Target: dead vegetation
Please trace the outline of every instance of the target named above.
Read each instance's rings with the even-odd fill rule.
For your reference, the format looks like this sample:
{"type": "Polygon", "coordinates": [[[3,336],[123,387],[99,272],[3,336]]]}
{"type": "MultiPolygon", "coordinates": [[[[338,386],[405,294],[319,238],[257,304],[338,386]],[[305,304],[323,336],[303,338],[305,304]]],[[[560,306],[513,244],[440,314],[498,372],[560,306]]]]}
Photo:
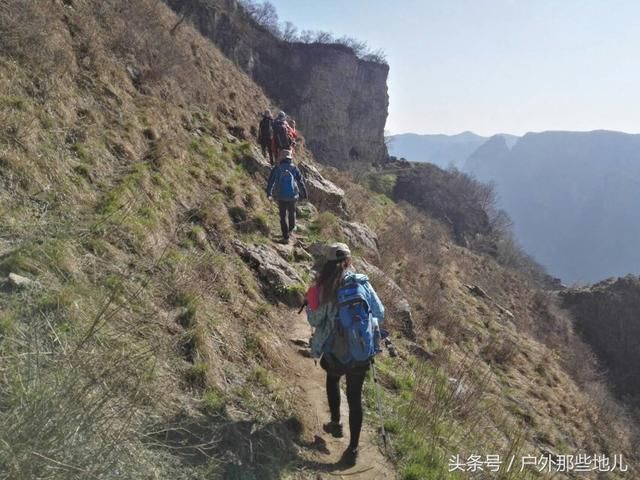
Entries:
{"type": "MultiPolygon", "coordinates": [[[[432,212],[405,204],[393,205],[393,214],[384,208],[386,195],[392,194],[387,187],[378,188],[378,195],[363,187],[350,185],[336,174],[334,180],[344,188],[356,218],[367,218],[380,238],[381,266],[401,287],[411,302],[416,338],[406,346],[406,354],[412,363],[421,357],[429,359],[428,384],[441,375],[458,385],[454,365],[464,358],[470,374],[482,376],[482,389],[462,403],[477,413],[476,423],[447,424],[447,429],[468,432],[448,438],[452,446],[459,437],[473,439],[470,444],[460,441],[458,449],[466,452],[466,445],[490,443],[507,452],[533,451],[542,447],[556,449],[585,448],[609,450],[613,444],[629,452],[634,448],[633,432],[624,419],[628,417],[599,392],[606,391],[591,352],[575,333],[567,313],[558,308],[553,293],[544,293],[537,285],[544,284],[537,268],[530,269],[516,258],[507,262],[500,254],[481,255],[452,244],[449,238],[448,223],[432,212]],[[603,420],[614,426],[606,437],[594,439],[575,428],[571,415],[578,415],[588,430],[597,429],[603,420]],[[569,401],[555,390],[562,384],[578,410],[557,407],[569,401]],[[480,439],[475,429],[479,424],[484,432],[492,432],[489,438],[480,439]],[[551,417],[534,415],[541,407],[554,412],[551,417]],[[484,295],[473,295],[468,285],[476,286],[484,295]],[[510,394],[521,390],[529,390],[526,396],[510,394]],[[506,445],[497,439],[510,438],[506,445]]],[[[437,442],[422,442],[408,436],[405,429],[392,422],[389,426],[399,446],[399,464],[407,479],[445,475],[447,459],[436,449],[437,442]]],[[[415,390],[413,366],[389,384],[396,394],[387,399],[393,412],[403,412],[395,420],[404,426],[408,418],[416,419],[413,431],[428,436],[435,426],[430,422],[431,410],[424,407],[424,399],[414,399],[413,415],[407,416],[402,397],[415,390]]],[[[447,204],[459,207],[459,194],[475,198],[474,188],[467,188],[472,179],[462,179],[460,184],[454,181],[442,192],[437,184],[429,184],[430,196],[436,200],[449,193],[447,204]]],[[[492,209],[492,197],[486,189],[479,192],[485,203],[473,199],[488,212],[492,209]]],[[[447,408],[456,408],[459,398],[450,395],[447,408]]],[[[488,230],[485,238],[500,238],[507,230],[497,233],[488,230]]],[[[354,176],[361,182],[370,183],[370,175],[366,173],[354,176]]],[[[514,256],[521,252],[514,246],[514,256]]]]}

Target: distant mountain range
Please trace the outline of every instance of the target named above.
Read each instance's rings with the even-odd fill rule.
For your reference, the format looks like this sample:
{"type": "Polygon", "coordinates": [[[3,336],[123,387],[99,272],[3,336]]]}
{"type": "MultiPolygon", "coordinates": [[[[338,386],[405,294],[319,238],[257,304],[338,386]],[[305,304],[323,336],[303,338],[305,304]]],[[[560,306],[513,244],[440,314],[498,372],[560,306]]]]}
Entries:
{"type": "MultiPolygon", "coordinates": [[[[457,168],[462,168],[468,157],[490,138],[484,137],[468,131],[455,135],[431,134],[416,134],[410,133],[388,136],[389,153],[397,157],[403,157],[410,161],[432,163],[442,168],[453,166],[457,168]]],[[[502,136],[506,141],[508,145],[514,144],[518,137],[511,135],[503,134],[502,136]]]]}
{"type": "Polygon", "coordinates": [[[443,160],[474,175],[480,180],[495,183],[500,205],[513,219],[516,236],[522,246],[552,273],[566,282],[594,282],[608,277],[640,272],[640,135],[601,130],[589,132],[571,132],[555,131],[527,134],[520,138],[500,135],[486,139],[468,132],[442,139],[440,135],[414,136],[424,139],[425,155],[418,155],[414,139],[413,149],[401,150],[408,135],[400,136],[402,140],[392,142],[391,154],[409,159],[433,159],[441,165],[443,160]],[[461,158],[474,142],[479,144],[465,159],[461,158]]]}

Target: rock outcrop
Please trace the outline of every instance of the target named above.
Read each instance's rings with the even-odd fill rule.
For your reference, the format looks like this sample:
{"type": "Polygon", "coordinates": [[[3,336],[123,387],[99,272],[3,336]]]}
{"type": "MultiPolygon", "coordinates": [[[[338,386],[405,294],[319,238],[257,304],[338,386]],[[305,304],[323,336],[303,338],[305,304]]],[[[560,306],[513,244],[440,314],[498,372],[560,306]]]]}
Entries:
{"type": "MultiPolygon", "coordinates": [[[[335,44],[312,44],[283,42],[255,23],[234,0],[166,0],[179,15],[185,15],[196,27],[260,85],[270,97],[297,121],[297,126],[303,133],[308,147],[321,162],[343,168],[355,163],[380,163],[388,156],[384,140],[384,128],[388,111],[387,77],[389,69],[388,65],[361,60],[348,47],[335,44]]],[[[267,105],[256,104],[256,114],[267,105]]]]}
{"type": "Polygon", "coordinates": [[[349,245],[353,248],[361,250],[365,257],[376,262],[380,260],[380,256],[378,240],[377,236],[368,226],[360,223],[341,220],[339,222],[341,230],[349,245]]]}
{"type": "Polygon", "coordinates": [[[304,176],[310,200],[316,207],[319,211],[329,210],[344,216],[348,215],[344,198],[344,191],[333,183],[322,176],[316,167],[309,164],[304,163],[299,165],[300,169],[304,176]]]}
{"type": "Polygon", "coordinates": [[[10,273],[8,277],[9,284],[14,287],[19,288],[23,288],[30,287],[36,284],[33,280],[20,275],[14,273],[10,273]]]}
{"type": "Polygon", "coordinates": [[[260,152],[256,146],[252,146],[250,152],[239,159],[240,162],[246,170],[252,174],[257,174],[265,178],[265,180],[268,179],[272,166],[266,158],[260,152]]]}
{"type": "Polygon", "coordinates": [[[560,294],[563,307],[571,311],[575,319],[576,329],[591,346],[599,361],[609,372],[609,378],[620,397],[629,397],[636,406],[640,405],[640,343],[640,277],[630,275],[623,278],[610,279],[586,288],[564,290],[560,294]]]}
{"type": "Polygon", "coordinates": [[[283,259],[280,253],[273,248],[264,244],[252,245],[248,245],[236,239],[232,244],[239,256],[250,266],[255,270],[270,294],[282,300],[288,305],[297,307],[302,303],[303,297],[302,287],[304,282],[296,270],[291,266],[289,262],[283,259]]]}

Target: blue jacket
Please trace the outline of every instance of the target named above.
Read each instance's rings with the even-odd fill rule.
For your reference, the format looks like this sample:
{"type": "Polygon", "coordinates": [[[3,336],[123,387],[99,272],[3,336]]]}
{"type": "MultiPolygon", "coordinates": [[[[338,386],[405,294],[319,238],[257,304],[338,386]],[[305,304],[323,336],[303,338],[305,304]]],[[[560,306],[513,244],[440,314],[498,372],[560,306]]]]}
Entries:
{"type": "MultiPolygon", "coordinates": [[[[336,319],[338,318],[338,310],[336,302],[325,302],[319,306],[316,310],[310,310],[308,306],[306,310],[308,323],[315,329],[310,342],[312,356],[317,359],[322,355],[324,345],[334,328],[336,319]]],[[[345,274],[343,281],[354,280],[363,285],[368,295],[367,301],[370,308],[374,324],[382,324],[384,317],[384,308],[378,296],[370,284],[367,276],[348,271],[345,274]]]]}
{"type": "MultiPolygon", "coordinates": [[[[297,184],[300,191],[300,198],[305,199],[307,198],[307,192],[303,177],[299,169],[294,165],[292,163],[291,159],[284,158],[280,163],[280,164],[272,168],[266,189],[267,196],[271,197],[275,186],[281,174],[285,168],[290,168],[292,174],[297,184]]],[[[297,195],[294,199],[298,199],[297,195]]]]}

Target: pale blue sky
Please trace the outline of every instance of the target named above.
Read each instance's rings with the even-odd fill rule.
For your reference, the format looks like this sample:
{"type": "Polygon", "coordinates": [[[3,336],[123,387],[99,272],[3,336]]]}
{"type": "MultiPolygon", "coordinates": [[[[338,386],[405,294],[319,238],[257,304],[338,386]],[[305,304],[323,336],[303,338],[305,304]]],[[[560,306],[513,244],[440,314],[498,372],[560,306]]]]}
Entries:
{"type": "Polygon", "coordinates": [[[486,135],[500,132],[522,134],[528,131],[609,129],[636,133],[640,131],[640,0],[336,0],[270,0],[277,8],[281,21],[290,20],[302,29],[329,30],[339,37],[344,34],[365,40],[374,48],[382,48],[387,54],[391,69],[389,81],[390,111],[387,127],[392,133],[457,133],[467,130],[486,135]]]}

